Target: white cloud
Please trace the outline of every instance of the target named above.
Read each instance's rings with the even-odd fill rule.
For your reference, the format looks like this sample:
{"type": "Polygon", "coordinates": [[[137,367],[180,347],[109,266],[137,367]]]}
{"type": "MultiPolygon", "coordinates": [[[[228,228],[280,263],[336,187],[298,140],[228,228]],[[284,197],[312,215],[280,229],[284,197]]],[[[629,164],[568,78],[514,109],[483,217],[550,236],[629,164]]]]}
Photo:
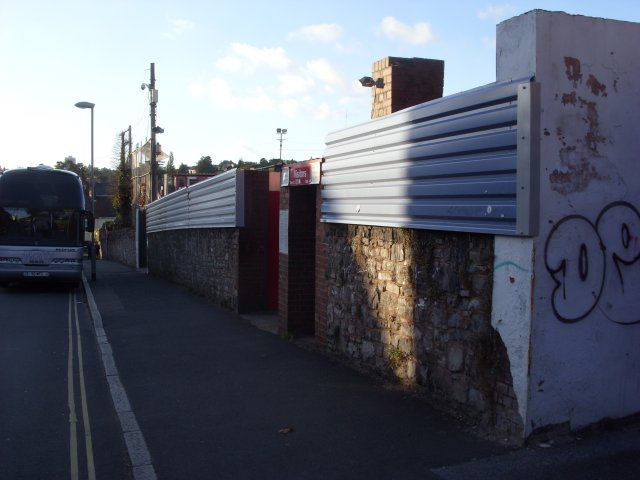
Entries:
{"type": "Polygon", "coordinates": [[[400,40],[412,44],[425,44],[433,41],[435,37],[429,24],[425,22],[419,22],[412,26],[406,24],[390,16],[383,19],[380,27],[383,35],[392,40],[400,40]]]}
{"type": "Polygon", "coordinates": [[[243,69],[252,71],[260,67],[264,67],[276,70],[285,70],[289,68],[292,62],[288,57],[284,49],[280,48],[261,48],[246,44],[238,43],[234,43],[230,45],[231,55],[223,59],[223,66],[235,65],[236,69],[239,69],[241,64],[243,69]]]}
{"type": "Polygon", "coordinates": [[[224,109],[229,110],[235,107],[237,103],[236,99],[233,96],[229,85],[226,80],[219,78],[214,78],[207,83],[207,91],[214,104],[224,109]]]}
{"type": "Polygon", "coordinates": [[[188,86],[188,90],[191,95],[196,98],[200,97],[204,94],[206,89],[205,86],[200,83],[192,82],[194,83],[189,84],[188,86]]]}
{"type": "Polygon", "coordinates": [[[240,108],[257,113],[262,112],[274,111],[274,102],[260,87],[254,91],[250,92],[245,96],[237,98],[237,103],[240,108]]]}
{"type": "Polygon", "coordinates": [[[280,111],[289,117],[300,117],[324,119],[333,115],[332,105],[336,92],[350,92],[352,87],[329,61],[323,58],[316,58],[308,61],[294,62],[283,48],[263,48],[241,43],[234,43],[229,46],[228,53],[214,64],[222,73],[206,83],[198,82],[189,85],[189,91],[193,97],[210,97],[214,108],[224,110],[247,111],[255,113],[280,111]],[[261,70],[259,85],[254,81],[246,82],[256,70],[261,70]],[[317,96],[325,96],[324,100],[317,96]]]}
{"type": "Polygon", "coordinates": [[[332,111],[331,107],[327,104],[323,103],[316,108],[313,115],[316,120],[323,120],[331,117],[332,115],[332,111]]]}
{"type": "Polygon", "coordinates": [[[170,21],[171,27],[170,31],[163,33],[163,37],[164,36],[170,39],[173,39],[180,35],[184,32],[190,30],[194,28],[194,24],[188,20],[182,19],[175,19],[170,21]]]}
{"type": "Polygon", "coordinates": [[[306,66],[312,76],[321,82],[326,84],[342,86],[345,83],[343,78],[326,59],[315,59],[307,62],[306,66]]]}
{"type": "Polygon", "coordinates": [[[326,43],[335,42],[340,38],[343,32],[343,28],[339,25],[335,24],[319,24],[315,25],[305,26],[290,35],[291,38],[302,38],[309,41],[316,41],[326,43]]]}
{"type": "Polygon", "coordinates": [[[284,95],[299,95],[307,92],[313,87],[315,83],[312,78],[308,78],[297,74],[286,74],[278,77],[280,81],[280,92],[284,95]]]}
{"type": "Polygon", "coordinates": [[[236,142],[226,144],[222,144],[217,147],[217,154],[220,158],[229,159],[235,161],[244,158],[251,158],[264,154],[253,147],[246,139],[242,139],[236,142]]]}
{"type": "Polygon", "coordinates": [[[278,104],[278,109],[283,113],[292,118],[300,116],[303,107],[300,101],[295,99],[289,99],[278,104]]]}
{"type": "Polygon", "coordinates": [[[242,61],[236,57],[228,56],[218,60],[214,65],[221,70],[229,72],[236,72],[242,70],[242,61]]]}
{"type": "Polygon", "coordinates": [[[209,97],[215,106],[224,110],[240,109],[255,112],[273,111],[275,102],[259,87],[255,89],[238,93],[232,90],[231,85],[224,78],[213,78],[205,85],[197,83],[190,84],[188,88],[192,96],[198,98],[206,93],[209,97]]]}
{"type": "Polygon", "coordinates": [[[513,14],[516,10],[514,6],[509,4],[497,5],[491,4],[484,9],[477,12],[477,17],[482,20],[490,20],[495,22],[503,20],[507,17],[513,14]]]}
{"type": "Polygon", "coordinates": [[[303,98],[288,99],[278,104],[278,110],[291,118],[301,117],[312,118],[316,120],[323,120],[335,117],[343,114],[341,110],[338,114],[329,103],[325,102],[318,103],[309,97],[301,97],[303,98]]]}

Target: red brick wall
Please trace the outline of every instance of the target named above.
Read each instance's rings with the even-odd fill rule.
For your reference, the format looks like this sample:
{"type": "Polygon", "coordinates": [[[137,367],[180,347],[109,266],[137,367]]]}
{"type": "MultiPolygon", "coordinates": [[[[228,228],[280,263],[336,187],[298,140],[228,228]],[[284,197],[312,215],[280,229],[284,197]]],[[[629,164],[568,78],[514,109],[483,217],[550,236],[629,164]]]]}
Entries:
{"type": "Polygon", "coordinates": [[[374,63],[372,67],[372,72],[374,80],[382,77],[384,84],[383,88],[372,87],[372,118],[378,118],[403,109],[442,97],[444,76],[444,61],[418,58],[387,57],[374,63]]]}
{"type": "Polygon", "coordinates": [[[315,265],[315,336],[321,345],[325,346],[327,341],[327,334],[326,330],[327,322],[328,288],[327,274],[328,268],[328,262],[326,238],[326,224],[320,222],[321,190],[320,186],[316,192],[317,201],[316,218],[316,240],[315,265]]]}
{"type": "Polygon", "coordinates": [[[238,288],[238,313],[267,310],[268,251],[269,226],[268,222],[269,188],[269,182],[268,171],[244,171],[245,179],[245,226],[239,229],[240,234],[239,243],[238,288]]]}
{"type": "Polygon", "coordinates": [[[295,335],[313,335],[315,328],[315,249],[316,227],[316,194],[317,186],[313,185],[282,188],[281,197],[281,209],[289,210],[288,239],[288,254],[280,253],[279,326],[281,333],[291,333],[295,335]]]}
{"type": "MultiPolygon", "coordinates": [[[[288,330],[288,308],[289,292],[288,288],[289,266],[289,258],[288,254],[279,253],[279,273],[278,296],[278,315],[279,319],[278,326],[278,330],[280,334],[285,334],[288,330]]],[[[289,211],[290,187],[282,187],[280,193],[280,211],[289,211]]],[[[284,234],[284,232],[280,232],[280,236],[284,234]]]]}

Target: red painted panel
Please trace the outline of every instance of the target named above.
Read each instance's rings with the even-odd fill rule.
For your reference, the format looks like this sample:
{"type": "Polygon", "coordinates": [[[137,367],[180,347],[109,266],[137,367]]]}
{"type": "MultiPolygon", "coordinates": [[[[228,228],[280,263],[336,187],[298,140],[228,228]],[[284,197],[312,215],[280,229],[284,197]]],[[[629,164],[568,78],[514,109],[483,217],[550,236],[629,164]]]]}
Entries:
{"type": "Polygon", "coordinates": [[[279,272],[279,213],[280,191],[269,191],[269,197],[268,216],[269,220],[268,237],[268,254],[267,291],[267,305],[269,310],[278,311],[278,294],[279,272]]]}

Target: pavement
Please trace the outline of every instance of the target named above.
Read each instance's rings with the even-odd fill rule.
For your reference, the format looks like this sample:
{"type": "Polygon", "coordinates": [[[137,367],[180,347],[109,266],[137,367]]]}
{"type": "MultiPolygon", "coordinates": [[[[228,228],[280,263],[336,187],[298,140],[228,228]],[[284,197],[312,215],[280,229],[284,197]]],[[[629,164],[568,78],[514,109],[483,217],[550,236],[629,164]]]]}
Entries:
{"type": "Polygon", "coordinates": [[[544,443],[530,448],[516,448],[504,442],[483,438],[406,391],[383,384],[332,359],[274,334],[267,315],[246,319],[225,310],[175,284],[115,262],[98,259],[96,281],[87,281],[90,266],[86,263],[84,284],[109,387],[131,462],[134,479],[490,479],[615,479],[640,478],[640,425],[630,424],[626,428],[544,443]]]}

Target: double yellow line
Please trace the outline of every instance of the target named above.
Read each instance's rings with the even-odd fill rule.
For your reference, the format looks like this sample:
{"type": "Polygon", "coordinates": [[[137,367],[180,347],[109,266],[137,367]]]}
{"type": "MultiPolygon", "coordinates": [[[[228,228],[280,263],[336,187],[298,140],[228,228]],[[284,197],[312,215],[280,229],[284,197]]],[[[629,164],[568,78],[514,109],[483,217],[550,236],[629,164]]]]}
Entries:
{"type": "Polygon", "coordinates": [[[79,480],[79,461],[77,423],[78,419],[76,412],[74,366],[74,339],[73,330],[75,325],[75,337],[77,348],[77,357],[82,417],[86,457],[87,475],[88,480],[96,480],[91,431],[85,385],[82,352],[82,346],[75,289],[69,295],[68,330],[68,369],[67,374],[70,442],[70,460],[71,480],[79,480]]]}

